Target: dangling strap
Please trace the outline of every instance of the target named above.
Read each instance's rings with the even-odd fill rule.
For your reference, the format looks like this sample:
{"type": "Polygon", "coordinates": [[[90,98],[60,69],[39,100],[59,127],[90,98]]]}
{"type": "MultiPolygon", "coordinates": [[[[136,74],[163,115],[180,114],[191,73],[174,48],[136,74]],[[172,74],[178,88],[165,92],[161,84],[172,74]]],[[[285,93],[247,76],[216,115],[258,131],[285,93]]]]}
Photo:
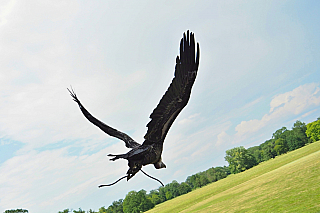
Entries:
{"type": "MultiPolygon", "coordinates": [[[[125,176],[124,176],[118,179],[118,180],[111,184],[106,185],[102,185],[98,186],[99,188],[107,186],[111,186],[115,184],[121,180],[129,176],[127,175],[125,176]]],[[[164,184],[159,180],[158,179],[151,176],[146,173],[141,169],[139,170],[141,171],[147,176],[150,178],[151,178],[161,183],[161,184],[164,188],[164,184]]]]}
{"type": "Polygon", "coordinates": [[[106,186],[111,186],[115,184],[121,180],[127,177],[129,175],[125,175],[127,176],[124,176],[119,179],[113,183],[112,184],[104,185],[100,185],[99,188],[106,186]]]}
{"type": "Polygon", "coordinates": [[[145,175],[161,183],[161,184],[164,188],[164,184],[159,180],[158,179],[151,176],[146,173],[141,169],[140,169],[145,175]]]}

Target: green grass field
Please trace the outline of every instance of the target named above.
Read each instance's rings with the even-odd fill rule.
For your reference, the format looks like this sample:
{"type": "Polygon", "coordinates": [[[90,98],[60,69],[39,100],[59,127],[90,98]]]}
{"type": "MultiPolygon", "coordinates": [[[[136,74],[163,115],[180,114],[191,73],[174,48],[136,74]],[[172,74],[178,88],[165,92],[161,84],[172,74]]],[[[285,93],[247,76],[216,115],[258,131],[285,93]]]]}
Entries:
{"type": "Polygon", "coordinates": [[[244,172],[235,175],[231,175],[226,178],[210,184],[204,187],[160,204],[148,211],[148,213],[155,212],[253,212],[320,212],[320,141],[309,145],[262,163],[244,172]]]}

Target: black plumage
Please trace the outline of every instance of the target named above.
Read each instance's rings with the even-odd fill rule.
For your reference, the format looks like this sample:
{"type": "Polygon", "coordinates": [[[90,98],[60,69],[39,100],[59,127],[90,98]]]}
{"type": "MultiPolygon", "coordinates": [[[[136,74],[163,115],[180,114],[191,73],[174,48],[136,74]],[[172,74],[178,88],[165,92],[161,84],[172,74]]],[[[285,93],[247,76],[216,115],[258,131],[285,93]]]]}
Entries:
{"type": "Polygon", "coordinates": [[[107,156],[111,156],[113,161],[122,158],[128,160],[129,169],[127,172],[127,180],[131,179],[144,165],[153,164],[156,169],[165,168],[167,167],[162,161],[161,157],[165,138],[172,124],[180,112],[187,104],[190,97],[191,90],[197,75],[200,54],[199,45],[197,42],[197,53],[195,53],[195,43],[194,34],[187,31],[187,35],[184,33],[180,43],[180,57],[177,55],[174,77],[170,85],[157,106],[150,115],[151,120],[147,125],[148,130],[144,137],[145,141],[141,144],[140,144],[133,140],[130,136],[111,127],[100,121],[94,117],[86,110],[77,97],[74,91],[68,89],[74,101],[76,101],[85,117],[92,123],[109,135],[124,141],[127,148],[132,148],[128,153],[116,155],[110,154],[107,156]]]}

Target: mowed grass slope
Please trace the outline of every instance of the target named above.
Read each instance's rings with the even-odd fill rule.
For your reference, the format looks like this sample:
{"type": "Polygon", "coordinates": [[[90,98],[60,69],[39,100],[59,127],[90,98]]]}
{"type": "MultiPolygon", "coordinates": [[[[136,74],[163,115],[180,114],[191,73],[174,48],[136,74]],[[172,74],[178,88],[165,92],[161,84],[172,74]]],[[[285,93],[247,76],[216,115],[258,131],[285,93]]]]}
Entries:
{"type": "Polygon", "coordinates": [[[262,163],[244,172],[235,175],[231,175],[226,178],[210,184],[204,187],[160,204],[148,211],[148,213],[155,212],[247,212],[320,212],[320,141],[309,145],[262,163]]]}

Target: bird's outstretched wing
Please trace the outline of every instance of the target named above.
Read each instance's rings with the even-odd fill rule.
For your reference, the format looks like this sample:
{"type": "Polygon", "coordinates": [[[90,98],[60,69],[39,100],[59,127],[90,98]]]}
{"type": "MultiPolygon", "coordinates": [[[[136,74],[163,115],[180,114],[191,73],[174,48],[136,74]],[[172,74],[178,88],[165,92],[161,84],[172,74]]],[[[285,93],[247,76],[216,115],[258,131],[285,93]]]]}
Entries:
{"type": "Polygon", "coordinates": [[[80,102],[72,88],[70,90],[67,88],[74,101],[78,104],[82,112],[87,119],[92,123],[98,127],[103,131],[109,135],[117,138],[124,141],[127,148],[133,148],[141,145],[135,141],[129,136],[128,135],[113,128],[100,121],[91,115],[84,107],[80,102]]]}
{"type": "Polygon", "coordinates": [[[150,116],[151,120],[147,125],[148,129],[146,135],[144,136],[145,140],[143,145],[147,144],[158,143],[163,143],[163,142],[168,131],[174,121],[180,112],[187,104],[190,97],[191,89],[195,80],[197,74],[199,63],[200,52],[199,48],[199,44],[197,42],[197,55],[195,55],[195,45],[194,34],[191,32],[189,37],[189,31],[187,31],[187,37],[184,32],[184,34],[180,44],[180,59],[177,55],[176,61],[175,72],[173,80],[168,89],[162,98],[159,103],[150,116]]]}

